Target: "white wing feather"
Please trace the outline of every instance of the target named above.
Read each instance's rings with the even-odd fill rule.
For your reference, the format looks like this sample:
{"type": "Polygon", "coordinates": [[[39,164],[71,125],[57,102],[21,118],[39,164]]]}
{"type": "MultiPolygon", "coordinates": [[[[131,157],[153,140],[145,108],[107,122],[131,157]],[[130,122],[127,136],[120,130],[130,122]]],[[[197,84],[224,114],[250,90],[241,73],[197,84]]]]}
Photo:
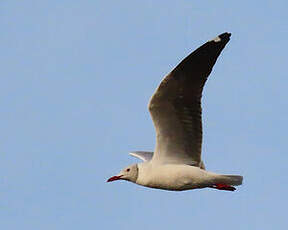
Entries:
{"type": "Polygon", "coordinates": [[[130,155],[140,159],[145,162],[146,161],[150,161],[152,159],[153,155],[154,152],[139,151],[136,151],[128,153],[130,154],[130,155]]]}

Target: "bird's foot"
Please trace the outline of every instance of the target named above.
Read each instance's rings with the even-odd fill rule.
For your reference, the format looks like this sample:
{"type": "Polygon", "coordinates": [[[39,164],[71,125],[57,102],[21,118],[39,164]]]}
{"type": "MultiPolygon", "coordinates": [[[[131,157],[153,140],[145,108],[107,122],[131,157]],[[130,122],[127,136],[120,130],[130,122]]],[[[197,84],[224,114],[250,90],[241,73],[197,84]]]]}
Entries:
{"type": "Polygon", "coordinates": [[[220,190],[233,191],[237,190],[236,189],[236,188],[232,186],[224,184],[216,184],[212,186],[210,187],[212,188],[220,190]]]}

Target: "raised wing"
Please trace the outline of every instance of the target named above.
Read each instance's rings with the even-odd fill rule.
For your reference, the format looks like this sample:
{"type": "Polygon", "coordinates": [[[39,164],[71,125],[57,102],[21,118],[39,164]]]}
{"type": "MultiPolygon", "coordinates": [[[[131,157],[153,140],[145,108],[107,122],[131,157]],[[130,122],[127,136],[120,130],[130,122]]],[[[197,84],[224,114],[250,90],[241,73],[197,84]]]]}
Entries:
{"type": "Polygon", "coordinates": [[[137,151],[133,151],[135,152],[131,152],[129,153],[130,155],[138,158],[145,162],[145,161],[149,161],[151,160],[153,156],[153,152],[137,151]]]}
{"type": "Polygon", "coordinates": [[[164,163],[187,164],[205,168],[201,158],[202,132],[202,117],[201,100],[203,87],[218,57],[225,46],[230,39],[230,33],[223,33],[214,39],[206,43],[197,49],[188,56],[170,73],[164,78],[149,102],[149,108],[156,131],[156,146],[152,160],[156,162],[164,163]]]}

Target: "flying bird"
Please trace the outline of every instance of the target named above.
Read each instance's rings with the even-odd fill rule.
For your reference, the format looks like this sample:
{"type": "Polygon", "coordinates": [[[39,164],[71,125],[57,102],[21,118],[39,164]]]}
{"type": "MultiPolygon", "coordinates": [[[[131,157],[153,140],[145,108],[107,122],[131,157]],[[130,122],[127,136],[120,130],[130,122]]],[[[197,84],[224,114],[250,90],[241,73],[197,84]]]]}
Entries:
{"type": "Polygon", "coordinates": [[[202,136],[202,113],[201,102],[203,87],[218,57],[230,39],[231,34],[226,32],[207,42],[189,55],[168,74],[162,81],[151,98],[148,106],[156,131],[156,146],[154,152],[137,151],[129,154],[141,159],[143,162],[131,165],[121,170],[119,174],[108,179],[107,182],[119,180],[124,180],[148,187],[167,190],[180,191],[192,189],[211,188],[220,190],[235,191],[235,187],[242,184],[243,177],[238,175],[223,175],[207,171],[201,158],[202,136]]]}

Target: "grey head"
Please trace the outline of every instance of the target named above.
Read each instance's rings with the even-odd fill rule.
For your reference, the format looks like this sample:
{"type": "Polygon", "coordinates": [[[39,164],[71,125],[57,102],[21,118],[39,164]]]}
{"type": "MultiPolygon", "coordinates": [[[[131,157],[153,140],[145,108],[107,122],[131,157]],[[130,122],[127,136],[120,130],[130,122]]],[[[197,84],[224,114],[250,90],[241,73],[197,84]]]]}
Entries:
{"type": "Polygon", "coordinates": [[[118,175],[112,177],[107,180],[107,182],[111,182],[117,180],[125,180],[130,181],[135,183],[138,177],[138,166],[137,164],[133,164],[133,165],[128,166],[121,170],[118,175]]]}

